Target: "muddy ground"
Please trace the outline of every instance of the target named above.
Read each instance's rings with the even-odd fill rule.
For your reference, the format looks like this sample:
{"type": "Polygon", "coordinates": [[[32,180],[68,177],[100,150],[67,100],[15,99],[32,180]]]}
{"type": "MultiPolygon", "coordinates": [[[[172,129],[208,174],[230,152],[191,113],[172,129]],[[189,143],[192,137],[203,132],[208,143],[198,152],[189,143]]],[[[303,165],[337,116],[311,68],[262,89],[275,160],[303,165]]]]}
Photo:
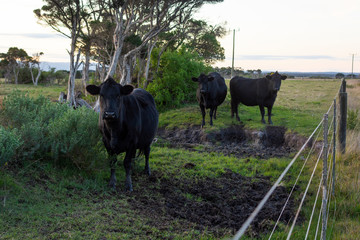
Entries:
{"type": "Polygon", "coordinates": [[[258,131],[245,129],[242,125],[234,125],[230,127],[214,133],[207,134],[198,125],[187,129],[175,129],[169,130],[163,129],[159,129],[158,132],[159,137],[166,140],[170,147],[179,148],[183,148],[195,151],[202,151],[193,149],[199,145],[205,146],[203,151],[209,152],[218,152],[228,156],[231,155],[241,158],[252,156],[263,159],[267,159],[273,157],[285,157],[297,150],[306,142],[306,138],[293,133],[286,133],[287,128],[279,126],[267,126],[264,131],[258,131]]]}
{"type": "MultiPolygon", "coordinates": [[[[238,230],[272,186],[270,179],[261,175],[253,178],[243,176],[228,169],[224,174],[217,178],[209,178],[193,180],[167,176],[163,177],[161,173],[155,171],[150,178],[150,184],[148,179],[135,177],[135,182],[139,182],[141,191],[134,190],[133,197],[129,201],[131,206],[138,211],[153,220],[156,225],[172,220],[183,221],[183,229],[176,229],[176,231],[185,231],[190,228],[195,228],[201,231],[206,230],[211,232],[220,237],[230,233],[233,234],[238,230]]],[[[240,158],[254,156],[265,160],[271,157],[286,157],[300,145],[306,142],[304,138],[290,134],[286,135],[286,128],[269,126],[263,132],[246,130],[241,126],[233,126],[219,132],[208,134],[198,127],[182,130],[176,129],[170,130],[160,129],[157,136],[167,143],[169,147],[184,148],[193,151],[219,152],[228,155],[233,155],[240,158]],[[200,144],[204,146],[201,151],[193,148],[200,144]]],[[[274,220],[276,221],[287,199],[290,189],[280,186],[276,190],[256,219],[248,232],[253,237],[272,229],[274,220]]],[[[294,200],[291,198],[280,220],[285,223],[289,222],[295,213],[294,200]]],[[[184,168],[193,168],[193,164],[186,164],[184,168]]]]}

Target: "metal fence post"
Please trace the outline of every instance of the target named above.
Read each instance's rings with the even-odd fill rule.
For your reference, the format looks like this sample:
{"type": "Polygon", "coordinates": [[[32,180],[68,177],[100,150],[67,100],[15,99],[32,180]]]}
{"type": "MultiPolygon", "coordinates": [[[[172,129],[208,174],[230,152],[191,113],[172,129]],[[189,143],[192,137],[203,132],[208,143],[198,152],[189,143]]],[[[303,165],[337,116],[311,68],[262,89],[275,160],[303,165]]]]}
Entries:
{"type": "Polygon", "coordinates": [[[345,79],[343,79],[339,94],[339,108],[340,106],[339,113],[339,123],[338,136],[340,152],[344,155],[346,148],[346,136],[347,116],[347,100],[346,83],[345,79]]]}
{"type": "Polygon", "coordinates": [[[323,173],[322,171],[323,178],[322,187],[323,191],[322,208],[322,225],[321,238],[322,240],[326,240],[327,212],[327,171],[328,165],[327,167],[328,153],[328,114],[324,114],[323,129],[324,144],[323,155],[323,173]]]}

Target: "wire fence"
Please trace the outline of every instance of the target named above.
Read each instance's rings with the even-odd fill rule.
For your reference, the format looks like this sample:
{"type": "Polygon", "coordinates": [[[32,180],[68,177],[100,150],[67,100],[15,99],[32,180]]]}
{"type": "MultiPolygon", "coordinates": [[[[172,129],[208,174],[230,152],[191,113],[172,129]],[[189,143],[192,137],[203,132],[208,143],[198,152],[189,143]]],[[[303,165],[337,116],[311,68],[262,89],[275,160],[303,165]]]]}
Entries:
{"type": "Polygon", "coordinates": [[[311,210],[310,218],[304,220],[307,224],[306,231],[301,237],[298,233],[296,239],[320,239],[324,240],[331,235],[332,227],[328,227],[329,220],[335,221],[336,205],[335,193],[336,175],[336,159],[337,149],[341,153],[345,153],[346,141],[346,125],[347,103],[346,82],[343,78],[339,93],[335,97],[328,110],[324,115],[322,119],[303,145],[299,150],[279,177],[252,213],[237,232],[233,238],[235,240],[242,238],[249,227],[276,189],[280,184],[295,162],[303,161],[302,166],[293,185],[285,203],[276,221],[268,238],[269,240],[273,238],[276,231],[284,231],[287,235],[286,239],[290,239],[293,235],[296,224],[299,220],[305,201],[311,210]],[[279,230],[279,224],[284,212],[295,192],[297,196],[301,196],[295,215],[285,228],[279,230]],[[300,179],[307,179],[306,187],[302,192],[296,191],[300,179]],[[309,171],[304,171],[305,168],[310,169],[310,176],[305,176],[309,171]],[[309,192],[316,192],[316,194],[310,196],[309,192]],[[305,159],[299,156],[306,155],[305,159]]]}

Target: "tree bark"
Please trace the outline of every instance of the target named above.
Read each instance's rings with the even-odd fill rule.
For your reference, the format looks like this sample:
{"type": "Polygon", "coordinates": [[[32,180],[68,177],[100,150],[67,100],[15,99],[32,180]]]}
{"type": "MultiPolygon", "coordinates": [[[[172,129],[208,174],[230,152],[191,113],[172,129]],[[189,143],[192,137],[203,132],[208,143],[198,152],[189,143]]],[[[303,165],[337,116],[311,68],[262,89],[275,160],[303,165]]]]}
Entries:
{"type": "Polygon", "coordinates": [[[86,86],[88,85],[89,81],[89,75],[90,59],[90,50],[86,50],[85,57],[85,62],[83,68],[82,80],[84,88],[85,95],[87,95],[86,86]]]}

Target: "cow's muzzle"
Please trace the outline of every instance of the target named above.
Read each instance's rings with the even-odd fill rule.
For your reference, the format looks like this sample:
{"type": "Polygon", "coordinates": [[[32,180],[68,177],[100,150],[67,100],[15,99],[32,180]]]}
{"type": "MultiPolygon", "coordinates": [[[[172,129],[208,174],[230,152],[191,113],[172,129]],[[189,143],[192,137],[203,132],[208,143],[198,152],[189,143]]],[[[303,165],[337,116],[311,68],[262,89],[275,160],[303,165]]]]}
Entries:
{"type": "Polygon", "coordinates": [[[109,112],[111,111],[107,112],[104,112],[103,119],[110,120],[111,120],[116,118],[116,116],[115,112],[109,112]]]}
{"type": "Polygon", "coordinates": [[[202,94],[206,94],[208,92],[205,90],[200,90],[201,95],[202,94]]]}

